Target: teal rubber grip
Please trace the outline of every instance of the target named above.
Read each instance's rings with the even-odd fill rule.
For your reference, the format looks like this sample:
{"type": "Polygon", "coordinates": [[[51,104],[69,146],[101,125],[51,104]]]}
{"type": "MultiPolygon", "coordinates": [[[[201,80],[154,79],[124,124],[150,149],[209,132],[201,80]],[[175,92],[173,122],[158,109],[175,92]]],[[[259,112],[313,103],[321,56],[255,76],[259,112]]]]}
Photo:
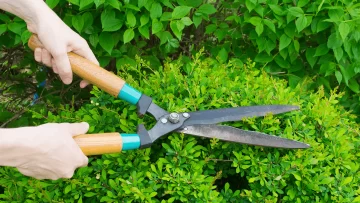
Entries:
{"type": "Polygon", "coordinates": [[[122,142],[123,146],[122,147],[122,151],[125,150],[139,149],[140,147],[140,138],[138,134],[121,134],[122,138],[122,142]]]}
{"type": "Polygon", "coordinates": [[[118,95],[118,99],[119,98],[128,102],[134,105],[136,105],[139,100],[140,100],[142,93],[137,90],[126,83],[125,83],[123,87],[120,91],[118,95]]]}

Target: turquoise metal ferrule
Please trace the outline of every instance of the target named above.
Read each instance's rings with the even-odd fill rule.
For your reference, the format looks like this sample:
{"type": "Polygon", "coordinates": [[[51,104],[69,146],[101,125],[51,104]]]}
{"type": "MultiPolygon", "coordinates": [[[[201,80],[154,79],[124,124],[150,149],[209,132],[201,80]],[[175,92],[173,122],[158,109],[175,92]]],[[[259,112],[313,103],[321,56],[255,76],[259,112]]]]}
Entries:
{"type": "Polygon", "coordinates": [[[121,134],[123,146],[122,147],[122,151],[127,150],[138,149],[140,146],[140,139],[139,135],[135,134],[121,134]]]}
{"type": "Polygon", "coordinates": [[[119,98],[128,102],[134,105],[136,105],[140,98],[142,94],[137,90],[126,83],[125,83],[123,87],[120,91],[118,95],[118,99],[119,98]]]}

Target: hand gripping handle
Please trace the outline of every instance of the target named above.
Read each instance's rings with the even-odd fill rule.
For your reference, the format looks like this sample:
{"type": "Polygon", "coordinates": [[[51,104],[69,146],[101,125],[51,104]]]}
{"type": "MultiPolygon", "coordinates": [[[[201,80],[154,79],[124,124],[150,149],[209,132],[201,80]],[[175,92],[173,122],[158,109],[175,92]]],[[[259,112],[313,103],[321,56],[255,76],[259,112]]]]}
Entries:
{"type": "MultiPolygon", "coordinates": [[[[86,59],[72,52],[69,52],[68,55],[72,70],[75,74],[87,81],[103,90],[113,96],[124,100],[134,105],[136,105],[140,98],[142,94],[137,90],[133,88],[129,85],[122,79],[116,75],[106,70],[86,59]]],[[[37,48],[44,48],[37,35],[33,34],[28,41],[28,45],[33,51],[37,48]]]]}

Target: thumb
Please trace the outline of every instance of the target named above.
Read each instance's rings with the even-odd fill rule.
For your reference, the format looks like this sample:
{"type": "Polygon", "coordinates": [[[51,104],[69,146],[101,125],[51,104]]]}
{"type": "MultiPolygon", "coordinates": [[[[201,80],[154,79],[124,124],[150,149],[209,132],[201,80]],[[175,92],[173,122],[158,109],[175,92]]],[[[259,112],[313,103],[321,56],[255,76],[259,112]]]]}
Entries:
{"type": "Polygon", "coordinates": [[[72,136],[81,135],[79,134],[84,134],[88,131],[89,127],[89,124],[86,122],[83,122],[79,123],[74,123],[70,124],[70,128],[69,130],[72,135],[72,136]]]}

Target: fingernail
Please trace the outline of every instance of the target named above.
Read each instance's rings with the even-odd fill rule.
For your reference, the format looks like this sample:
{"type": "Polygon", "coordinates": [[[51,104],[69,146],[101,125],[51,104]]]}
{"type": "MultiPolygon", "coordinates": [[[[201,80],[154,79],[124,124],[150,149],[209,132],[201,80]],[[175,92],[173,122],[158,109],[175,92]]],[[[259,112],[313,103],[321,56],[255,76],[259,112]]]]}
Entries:
{"type": "Polygon", "coordinates": [[[63,81],[65,84],[70,84],[71,83],[71,79],[69,78],[64,78],[63,81]]]}

